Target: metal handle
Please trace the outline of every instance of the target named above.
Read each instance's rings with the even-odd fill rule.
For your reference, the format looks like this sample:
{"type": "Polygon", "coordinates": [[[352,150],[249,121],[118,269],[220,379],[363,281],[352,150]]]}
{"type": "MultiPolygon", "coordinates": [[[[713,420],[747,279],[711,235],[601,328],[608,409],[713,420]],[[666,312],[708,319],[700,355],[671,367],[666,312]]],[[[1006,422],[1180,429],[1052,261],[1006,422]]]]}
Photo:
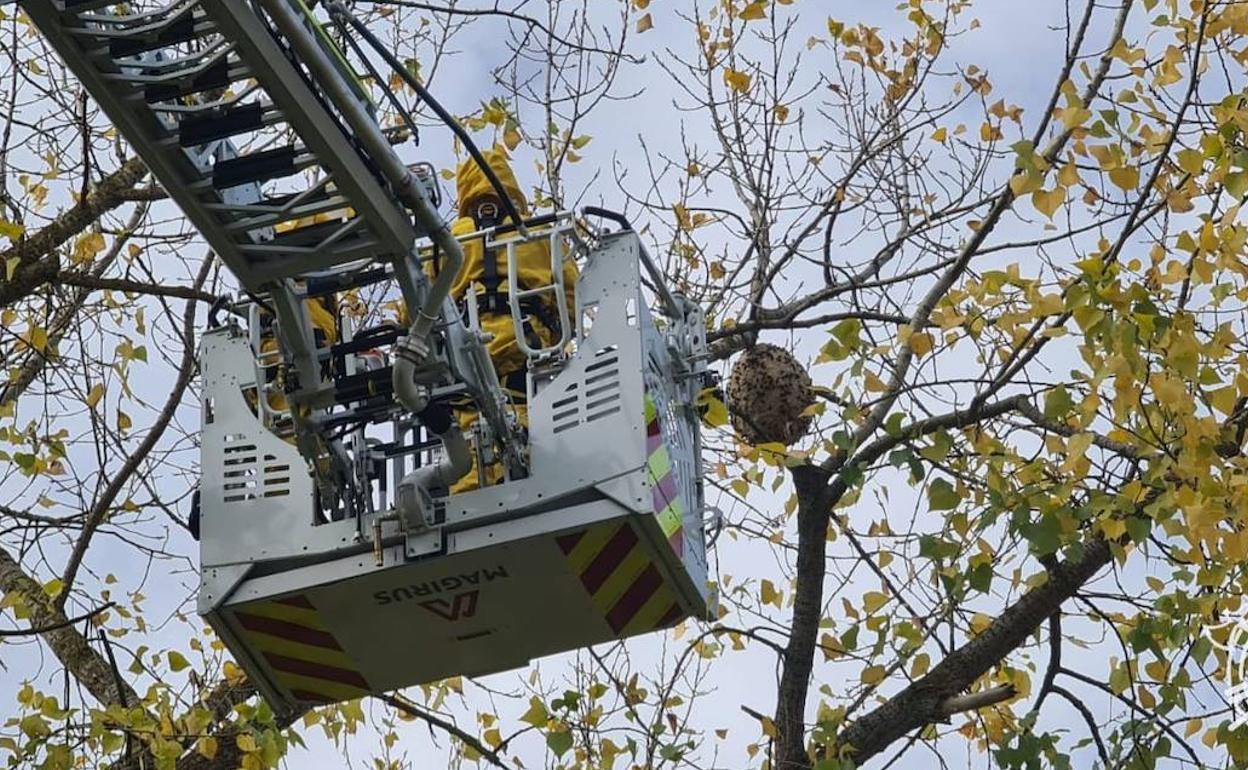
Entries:
{"type": "Polygon", "coordinates": [[[552,284],[525,290],[520,289],[518,273],[518,260],[515,253],[516,245],[524,241],[513,240],[507,243],[506,251],[508,267],[508,299],[518,348],[528,357],[532,359],[545,357],[563,350],[571,339],[571,326],[566,303],[566,288],[563,277],[563,265],[562,242],[558,228],[554,228],[548,237],[552,277],[552,284]],[[528,344],[523,326],[523,317],[520,305],[521,299],[538,296],[553,293],[559,319],[559,338],[555,343],[534,348],[528,344]]]}

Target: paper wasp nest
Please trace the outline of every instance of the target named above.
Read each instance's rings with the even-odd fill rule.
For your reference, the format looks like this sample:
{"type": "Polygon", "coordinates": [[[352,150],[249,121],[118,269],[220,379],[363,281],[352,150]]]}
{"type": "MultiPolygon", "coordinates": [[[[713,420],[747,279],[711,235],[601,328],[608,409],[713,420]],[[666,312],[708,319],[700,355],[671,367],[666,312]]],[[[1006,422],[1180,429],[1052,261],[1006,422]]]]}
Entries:
{"type": "Polygon", "coordinates": [[[802,414],[815,400],[810,375],[788,350],[771,344],[759,344],[743,352],[737,361],[730,376],[727,391],[733,426],[743,441],[752,445],[776,443],[791,447],[808,433],[814,416],[802,414]]]}

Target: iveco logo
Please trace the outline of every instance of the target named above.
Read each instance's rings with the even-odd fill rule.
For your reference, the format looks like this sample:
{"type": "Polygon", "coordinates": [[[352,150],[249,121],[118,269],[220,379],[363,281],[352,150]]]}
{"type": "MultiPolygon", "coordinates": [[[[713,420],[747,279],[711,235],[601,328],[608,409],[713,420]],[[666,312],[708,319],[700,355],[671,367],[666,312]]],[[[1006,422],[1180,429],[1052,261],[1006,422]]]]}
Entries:
{"type": "Polygon", "coordinates": [[[478,591],[460,592],[450,599],[442,598],[428,599],[443,593],[458,591],[464,588],[481,585],[508,578],[507,570],[502,565],[492,568],[486,568],[466,573],[446,576],[423,582],[381,590],[374,593],[373,598],[378,605],[387,605],[392,603],[419,600],[420,605],[441,616],[451,620],[472,616],[475,612],[478,591]]]}

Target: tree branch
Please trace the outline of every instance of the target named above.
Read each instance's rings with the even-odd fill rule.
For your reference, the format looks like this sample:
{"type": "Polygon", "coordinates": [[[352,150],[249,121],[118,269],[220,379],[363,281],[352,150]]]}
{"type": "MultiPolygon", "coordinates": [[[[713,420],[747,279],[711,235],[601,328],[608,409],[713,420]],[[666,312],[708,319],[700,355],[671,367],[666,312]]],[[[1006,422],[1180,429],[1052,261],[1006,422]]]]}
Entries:
{"type": "Polygon", "coordinates": [[[1111,545],[1100,537],[1085,544],[1079,556],[1059,563],[1048,573],[1048,582],[1027,593],[1000,614],[984,632],[957,649],[926,674],[880,706],[843,729],[837,743],[852,748],[852,757],[859,766],[911,731],[942,719],[946,702],[968,688],[979,678],[1016,648],[1112,559],[1111,545]]]}
{"type": "Polygon", "coordinates": [[[107,290],[184,299],[210,303],[216,301],[217,297],[210,293],[188,286],[159,285],[121,278],[105,278],[78,271],[61,271],[55,281],[64,285],[95,290],[107,290]]]}
{"type": "Polygon", "coordinates": [[[11,280],[0,284],[0,308],[6,307],[28,295],[42,285],[56,278],[60,270],[60,260],[55,250],[70,239],[83,231],[107,212],[126,202],[124,195],[147,174],[147,167],[136,157],[125,162],[119,169],[103,179],[94,191],[32,236],[24,238],[0,254],[0,264],[6,264],[11,259],[19,260],[11,280]]]}

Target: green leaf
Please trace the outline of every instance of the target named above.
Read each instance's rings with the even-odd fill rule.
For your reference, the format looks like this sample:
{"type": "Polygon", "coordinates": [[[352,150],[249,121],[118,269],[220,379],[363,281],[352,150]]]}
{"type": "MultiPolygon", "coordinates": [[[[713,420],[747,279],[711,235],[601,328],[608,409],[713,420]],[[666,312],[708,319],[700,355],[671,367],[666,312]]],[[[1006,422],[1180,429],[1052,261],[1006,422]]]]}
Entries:
{"type": "Polygon", "coordinates": [[[990,563],[981,563],[971,569],[968,576],[968,583],[973,589],[982,593],[988,593],[994,574],[990,563]]]}
{"type": "Polygon", "coordinates": [[[1043,412],[1045,417],[1052,420],[1063,420],[1073,407],[1073,402],[1068,392],[1064,386],[1058,386],[1046,393],[1043,412]]]}
{"type": "Polygon", "coordinates": [[[1248,172],[1233,172],[1227,174],[1224,181],[1225,186],[1228,192],[1236,198],[1243,198],[1248,192],[1248,172]]]}
{"type": "Polygon", "coordinates": [[[549,719],[549,714],[543,702],[538,697],[532,697],[530,701],[530,708],[520,717],[520,721],[535,727],[544,727],[549,719]]]}
{"type": "Polygon", "coordinates": [[[43,588],[46,594],[53,599],[57,598],[64,591],[64,584],[62,580],[58,578],[54,578],[44,583],[43,588]]]}
{"type": "Polygon", "coordinates": [[[189,661],[180,653],[176,651],[169,651],[167,655],[170,669],[175,672],[181,671],[190,666],[189,661]]]}
{"type": "Polygon", "coordinates": [[[573,739],[571,732],[565,729],[560,731],[549,733],[546,737],[546,742],[548,746],[556,755],[560,757],[572,747],[573,739]]]}
{"type": "Polygon", "coordinates": [[[860,334],[862,329],[862,323],[857,319],[846,319],[837,324],[830,332],[836,340],[840,342],[842,346],[851,351],[856,350],[861,344],[860,334]]]}
{"type": "Polygon", "coordinates": [[[961,497],[950,483],[941,477],[932,481],[928,488],[928,496],[930,509],[935,511],[955,509],[961,501],[961,497]]]}

